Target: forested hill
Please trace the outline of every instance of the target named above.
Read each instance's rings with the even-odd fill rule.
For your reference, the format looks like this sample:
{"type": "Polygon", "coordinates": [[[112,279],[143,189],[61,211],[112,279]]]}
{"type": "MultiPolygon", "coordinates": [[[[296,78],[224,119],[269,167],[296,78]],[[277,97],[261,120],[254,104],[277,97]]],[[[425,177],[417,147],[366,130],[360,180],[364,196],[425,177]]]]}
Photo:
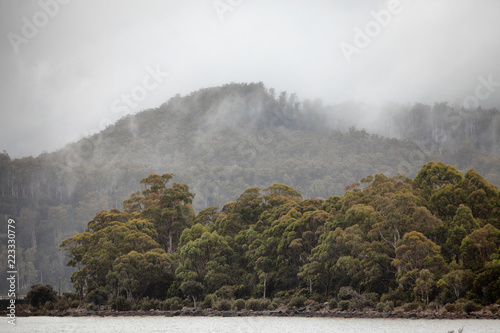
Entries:
{"type": "Polygon", "coordinates": [[[6,153],[0,154],[0,214],[5,218],[16,218],[19,222],[19,241],[20,285],[23,291],[36,282],[56,284],[60,270],[68,278],[70,271],[64,271],[64,256],[56,249],[62,240],[85,229],[89,220],[102,209],[122,208],[122,201],[138,188],[139,180],[150,174],[172,172],[177,182],[187,184],[196,195],[192,201],[196,212],[210,206],[220,207],[237,198],[245,189],[255,187],[265,188],[275,183],[285,184],[294,188],[306,198],[327,198],[333,195],[343,195],[346,187],[371,174],[383,173],[392,176],[403,173],[413,178],[426,161],[440,160],[464,171],[473,168],[493,184],[500,185],[499,130],[499,112],[495,110],[463,110],[446,104],[405,106],[391,105],[381,110],[370,111],[370,106],[354,104],[324,106],[320,99],[300,101],[296,95],[267,89],[262,83],[232,84],[199,90],[183,97],[177,95],[159,107],[125,117],[99,133],[68,145],[59,151],[13,160],[6,153]],[[379,121],[367,122],[367,115],[376,113],[383,118],[379,121]]]}

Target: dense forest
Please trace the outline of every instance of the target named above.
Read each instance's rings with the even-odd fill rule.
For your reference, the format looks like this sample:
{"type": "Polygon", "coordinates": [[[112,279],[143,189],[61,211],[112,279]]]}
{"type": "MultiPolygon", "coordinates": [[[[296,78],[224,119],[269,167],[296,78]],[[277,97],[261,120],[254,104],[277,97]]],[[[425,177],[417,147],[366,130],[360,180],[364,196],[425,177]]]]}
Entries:
{"type": "Polygon", "coordinates": [[[141,180],[144,189],[133,194],[123,204],[124,209],[102,210],[90,221],[85,231],[63,241],[61,246],[70,256],[68,265],[76,268],[72,280],[81,300],[98,305],[110,303],[116,308],[127,304],[144,308],[172,309],[173,303],[183,304],[183,299],[202,300],[204,308],[225,309],[249,299],[247,307],[272,309],[279,305],[299,306],[330,301],[330,306],[348,309],[378,308],[383,312],[402,305],[411,308],[463,303],[479,307],[497,302],[500,298],[500,192],[473,169],[463,174],[452,166],[434,162],[426,163],[413,179],[402,176],[389,177],[382,174],[370,175],[351,185],[343,196],[333,196],[326,199],[304,199],[300,193],[286,185],[274,184],[262,190],[255,187],[247,189],[233,202],[227,203],[220,211],[215,207],[209,207],[196,214],[191,205],[194,195],[186,184],[172,183],[173,174],[152,175],[141,180]]]}
{"type": "MultiPolygon", "coordinates": [[[[87,222],[100,210],[123,209],[122,202],[137,190],[140,180],[151,174],[173,173],[178,184],[187,184],[195,195],[192,199],[192,216],[209,207],[220,207],[213,214],[221,214],[226,204],[250,188],[268,188],[273,184],[286,184],[300,193],[303,197],[324,199],[344,195],[347,187],[370,174],[383,174],[388,177],[404,174],[414,178],[423,164],[435,160],[456,166],[463,173],[472,168],[478,172],[491,184],[500,185],[500,114],[497,110],[467,109],[444,103],[432,105],[387,105],[381,108],[360,104],[323,105],[321,99],[300,101],[295,94],[277,93],[260,83],[242,84],[232,83],[224,86],[202,89],[185,96],[175,96],[160,107],[125,116],[100,132],[84,138],[57,151],[35,157],[11,158],[7,152],[0,153],[0,214],[4,220],[12,218],[17,221],[17,256],[20,292],[25,294],[31,285],[38,283],[56,285],[62,272],[63,290],[71,290],[74,284],[69,280],[75,269],[64,266],[68,259],[57,247],[64,240],[88,229],[87,222]]],[[[0,266],[6,266],[6,243],[1,243],[0,251],[0,266]]],[[[0,277],[0,288],[5,291],[6,279],[0,277]]]]}

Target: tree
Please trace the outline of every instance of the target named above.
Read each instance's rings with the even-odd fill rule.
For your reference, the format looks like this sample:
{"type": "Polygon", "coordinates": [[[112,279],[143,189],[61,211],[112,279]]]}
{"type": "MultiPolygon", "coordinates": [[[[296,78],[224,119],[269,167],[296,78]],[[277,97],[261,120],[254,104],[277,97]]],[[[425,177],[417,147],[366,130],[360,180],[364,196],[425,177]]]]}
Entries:
{"type": "Polygon", "coordinates": [[[414,179],[414,183],[423,190],[426,198],[429,198],[434,190],[439,188],[445,185],[454,185],[458,183],[462,180],[463,176],[461,172],[454,167],[450,165],[446,165],[441,162],[432,162],[432,161],[425,164],[420,170],[414,179]]]}
{"type": "Polygon", "coordinates": [[[194,306],[195,310],[197,308],[196,301],[203,295],[205,288],[202,284],[196,281],[189,280],[181,284],[181,289],[184,294],[191,297],[193,301],[194,306]]]}
{"type": "Polygon", "coordinates": [[[226,257],[231,250],[227,242],[222,236],[218,235],[217,231],[210,232],[208,227],[198,224],[183,231],[181,238],[183,244],[178,252],[179,266],[176,271],[176,275],[185,281],[194,280],[203,281],[208,272],[218,266],[225,265],[226,257]]]}
{"type": "Polygon", "coordinates": [[[417,295],[421,295],[426,301],[427,306],[429,303],[429,295],[432,289],[436,284],[435,280],[434,279],[434,274],[433,274],[427,269],[422,269],[424,270],[420,270],[418,277],[416,280],[414,290],[417,295]]]}
{"type": "Polygon", "coordinates": [[[114,261],[113,265],[113,269],[107,276],[107,280],[112,284],[116,284],[127,292],[127,298],[135,303],[143,296],[148,288],[153,284],[165,278],[170,272],[173,262],[170,255],[165,253],[163,249],[154,249],[144,253],[140,253],[133,251],[121,256],[114,261]]]}
{"type": "Polygon", "coordinates": [[[493,254],[497,251],[500,245],[500,230],[494,227],[490,224],[486,224],[483,228],[475,230],[473,233],[464,238],[460,247],[460,252],[463,258],[465,267],[473,269],[477,269],[482,268],[484,264],[489,258],[493,254]]]}
{"type": "Polygon", "coordinates": [[[459,299],[461,294],[466,291],[469,286],[471,282],[472,272],[469,270],[460,269],[458,265],[455,262],[449,265],[452,267],[452,270],[443,276],[439,283],[440,285],[445,284],[454,294],[457,300],[459,299]]]}
{"type": "Polygon", "coordinates": [[[194,194],[189,191],[189,187],[184,184],[174,183],[172,187],[166,187],[167,183],[173,178],[173,174],[168,174],[158,175],[154,174],[141,180],[141,184],[145,185],[146,189],[141,192],[137,192],[128,199],[124,201],[124,208],[126,212],[131,213],[135,211],[140,212],[142,216],[152,220],[158,233],[157,242],[163,246],[166,252],[170,254],[174,253],[177,245],[177,240],[174,236],[179,236],[184,228],[190,226],[194,218],[194,212],[191,205],[194,194]]]}
{"type": "Polygon", "coordinates": [[[428,293],[430,289],[434,284],[435,278],[439,278],[445,269],[446,265],[440,251],[440,247],[424,236],[423,234],[416,231],[411,231],[404,236],[396,249],[396,258],[391,264],[397,267],[398,271],[397,277],[400,285],[414,291],[416,290],[423,296],[428,297],[428,293]],[[422,273],[423,269],[429,272],[422,273]]]}
{"type": "Polygon", "coordinates": [[[401,241],[396,249],[396,258],[392,264],[402,269],[401,273],[407,272],[416,269],[429,269],[430,272],[437,274],[442,273],[445,267],[445,263],[440,253],[440,247],[424,236],[423,234],[416,231],[413,231],[406,234],[401,241]]]}

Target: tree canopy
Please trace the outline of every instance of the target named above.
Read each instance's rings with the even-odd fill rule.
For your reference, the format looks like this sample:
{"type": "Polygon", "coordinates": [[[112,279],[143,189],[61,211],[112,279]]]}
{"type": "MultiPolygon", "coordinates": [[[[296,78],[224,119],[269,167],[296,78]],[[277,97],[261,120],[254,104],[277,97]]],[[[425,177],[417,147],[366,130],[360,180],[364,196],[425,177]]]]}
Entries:
{"type": "Polygon", "coordinates": [[[167,187],[172,175],[152,175],[141,180],[147,188],[124,201],[124,210],[101,211],[89,222],[85,231],[62,241],[61,246],[69,255],[68,265],[77,268],[72,277],[76,289],[83,296],[97,290],[105,290],[112,296],[124,296],[134,303],[144,297],[189,296],[195,304],[205,294],[271,298],[286,291],[306,289],[310,296],[331,297],[348,290],[358,301],[370,295],[407,302],[419,300],[427,304],[432,301],[447,302],[466,297],[486,304],[496,301],[492,295],[499,295],[500,221],[496,209],[480,210],[470,195],[481,189],[485,193],[482,201],[494,205],[499,198],[498,188],[490,184],[472,169],[463,175],[452,166],[431,162],[426,164],[413,180],[402,176],[390,177],[380,174],[363,178],[364,187],[353,186],[342,196],[334,196],[327,199],[304,199],[294,188],[281,184],[274,184],[263,190],[250,188],[243,192],[235,202],[228,203],[220,211],[214,206],[196,215],[189,206],[192,196],[187,185],[177,184],[167,187]],[[452,211],[448,200],[432,200],[450,187],[456,195],[452,211]],[[175,231],[170,242],[169,228],[175,231]]]}

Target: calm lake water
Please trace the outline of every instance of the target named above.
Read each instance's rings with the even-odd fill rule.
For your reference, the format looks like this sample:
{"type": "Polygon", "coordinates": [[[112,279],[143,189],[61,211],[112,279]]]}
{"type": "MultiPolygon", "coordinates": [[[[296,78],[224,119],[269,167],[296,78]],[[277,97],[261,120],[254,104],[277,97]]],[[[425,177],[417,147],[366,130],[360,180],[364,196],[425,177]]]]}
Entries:
{"type": "Polygon", "coordinates": [[[459,329],[463,327],[463,333],[500,333],[500,320],[411,320],[389,319],[354,319],[320,318],[276,317],[235,317],[231,318],[215,317],[73,317],[26,317],[16,318],[16,326],[8,325],[6,316],[0,320],[0,332],[44,332],[57,333],[62,332],[81,333],[104,332],[114,333],[165,332],[173,333],[178,332],[186,333],[211,332],[245,333],[272,332],[280,333],[285,332],[309,333],[336,332],[405,333],[447,333],[451,331],[458,333],[459,329]]]}

